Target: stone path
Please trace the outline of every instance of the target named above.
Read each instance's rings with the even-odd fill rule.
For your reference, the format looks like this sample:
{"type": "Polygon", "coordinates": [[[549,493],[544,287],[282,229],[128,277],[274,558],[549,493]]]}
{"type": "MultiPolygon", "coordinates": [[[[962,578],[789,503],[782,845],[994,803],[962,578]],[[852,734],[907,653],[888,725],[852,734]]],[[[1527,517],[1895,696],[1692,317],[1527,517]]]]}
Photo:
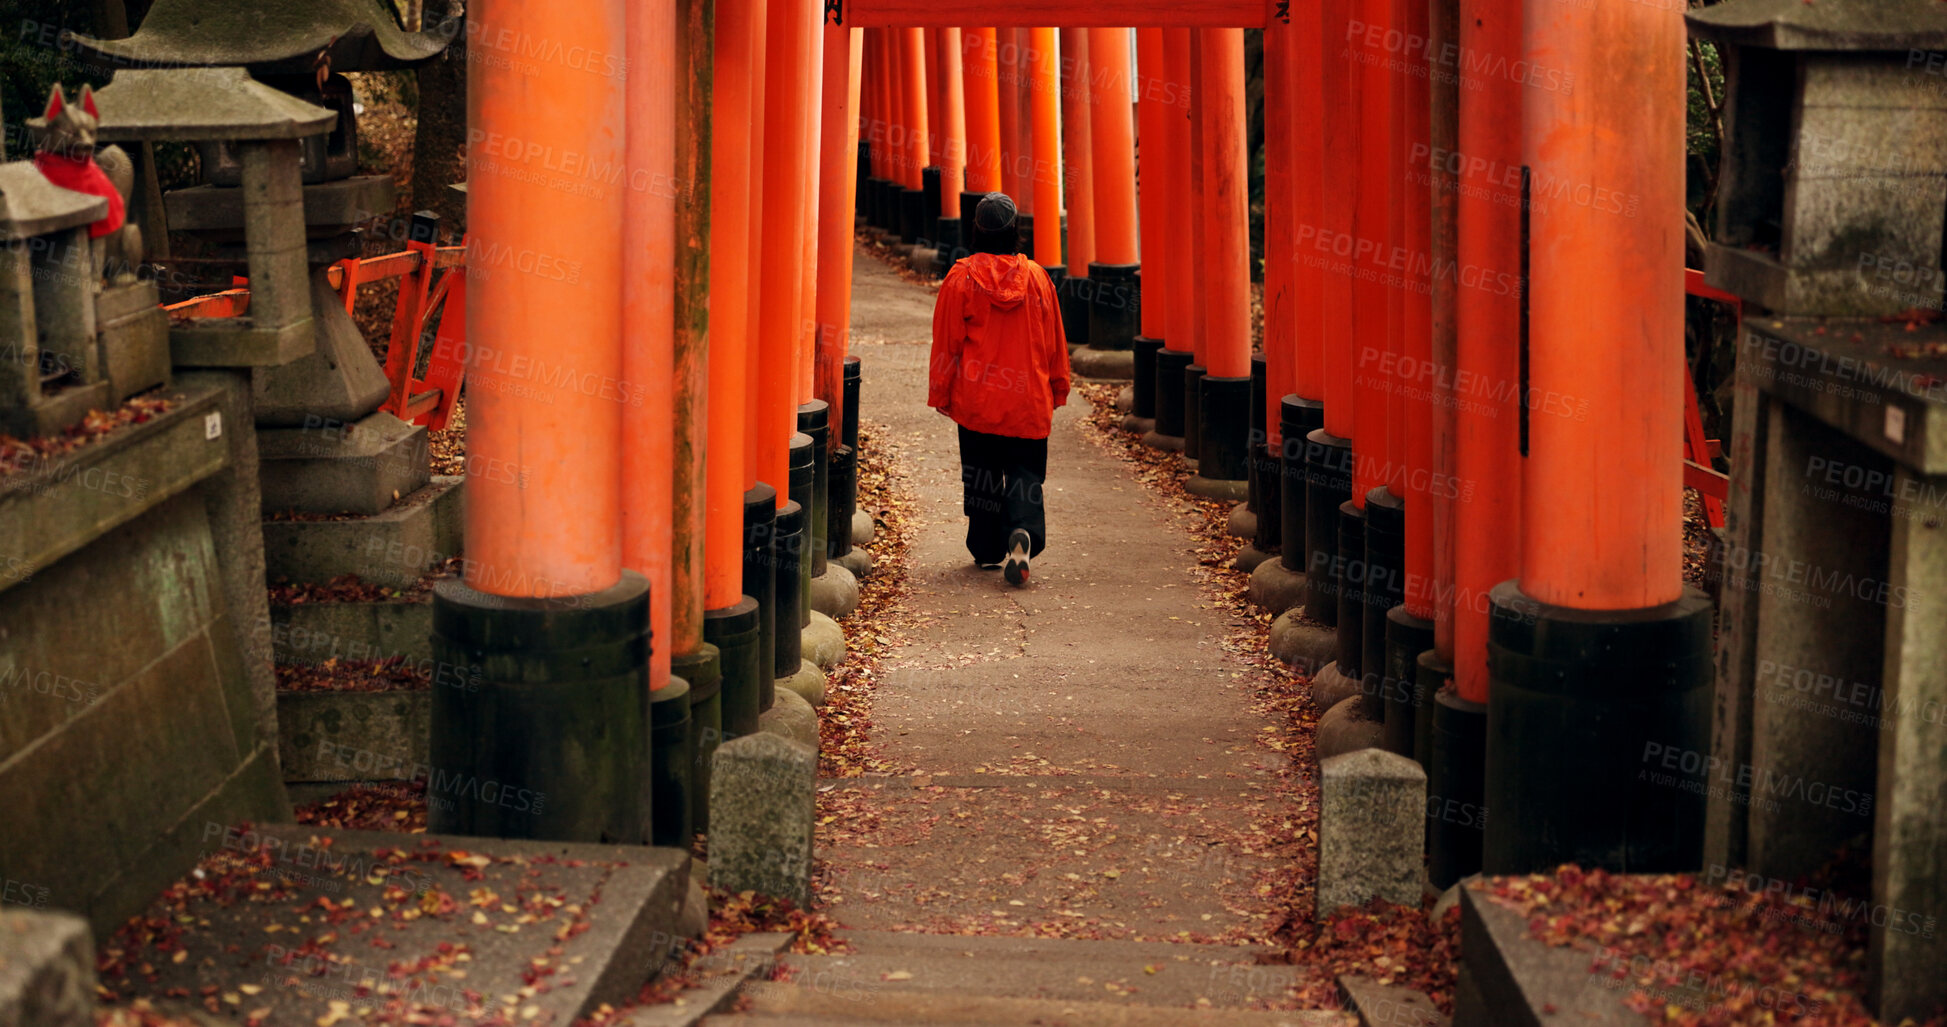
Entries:
{"type": "Polygon", "coordinates": [[[1254,891],[1266,858],[1252,849],[1253,825],[1285,814],[1273,781],[1281,759],[1252,742],[1271,722],[1251,710],[1248,677],[1221,649],[1226,615],[1199,592],[1191,538],[1161,500],[1086,434],[1087,401],[1078,393],[1055,417],[1046,490],[1050,541],[1024,591],[973,565],[964,547],[956,437],[950,421],[924,405],[933,289],[905,280],[867,252],[856,257],[853,349],[863,363],[863,412],[889,429],[918,502],[911,559],[910,640],[884,663],[874,705],[872,735],[886,760],[916,776],[826,781],[826,787],[869,789],[878,824],[821,826],[820,853],[834,870],[829,912],[854,929],[1237,942],[1261,936],[1266,901],[1254,891]]]}

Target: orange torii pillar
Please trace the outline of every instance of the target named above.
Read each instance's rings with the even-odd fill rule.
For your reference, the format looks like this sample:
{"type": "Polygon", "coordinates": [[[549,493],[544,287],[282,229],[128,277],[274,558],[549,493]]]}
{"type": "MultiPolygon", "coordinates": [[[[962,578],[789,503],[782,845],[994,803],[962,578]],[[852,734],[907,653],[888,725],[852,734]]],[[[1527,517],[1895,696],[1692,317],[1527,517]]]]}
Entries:
{"type": "MultiPolygon", "coordinates": [[[[1424,170],[1431,143],[1432,94],[1428,83],[1437,82],[1439,67],[1429,64],[1426,55],[1440,53],[1427,46],[1411,56],[1425,74],[1407,74],[1398,81],[1401,128],[1392,161],[1403,223],[1404,283],[1400,306],[1403,316],[1401,351],[1394,378],[1402,409],[1404,475],[1394,484],[1405,503],[1404,538],[1394,585],[1385,590],[1391,604],[1379,622],[1379,667],[1386,749],[1410,758],[1415,755],[1418,715],[1412,689],[1421,653],[1433,648],[1435,607],[1434,543],[1437,519],[1446,512],[1433,505],[1459,493],[1443,461],[1436,461],[1432,388],[1443,374],[1434,357],[1433,192],[1424,170]]],[[[1430,0],[1396,0],[1397,24],[1407,39],[1431,39],[1430,0]]]]}
{"type": "Polygon", "coordinates": [[[623,564],[650,580],[652,631],[651,683],[653,837],[659,845],[687,845],[693,832],[692,689],[715,691],[717,651],[703,642],[704,444],[708,265],[709,155],[700,149],[708,119],[710,39],[696,0],[659,0],[627,7],[628,62],[641,73],[627,78],[627,164],[631,167],[623,233],[624,381],[675,383],[671,402],[625,405],[621,473],[623,564]],[[692,191],[679,199],[679,183],[692,191]]]}
{"type": "Polygon", "coordinates": [[[1185,198],[1190,211],[1186,236],[1192,285],[1189,303],[1189,340],[1193,361],[1183,371],[1184,407],[1183,453],[1187,459],[1197,460],[1201,449],[1200,379],[1205,375],[1207,294],[1206,235],[1208,220],[1206,185],[1205,107],[1208,91],[1203,71],[1202,30],[1191,30],[1188,64],[1192,98],[1188,140],[1188,157],[1185,198]]]}
{"type": "MultiPolygon", "coordinates": [[[[822,89],[825,40],[822,28],[823,6],[818,7],[821,19],[809,38],[803,148],[807,156],[800,305],[803,316],[796,342],[796,424],[798,435],[793,438],[793,475],[790,498],[802,508],[796,572],[798,627],[800,632],[810,625],[812,578],[825,572],[825,528],[828,469],[827,403],[815,398],[814,366],[818,331],[816,316],[819,285],[819,211],[824,171],[822,89]],[[809,474],[801,472],[808,455],[799,451],[808,448],[809,474]]],[[[801,638],[798,659],[785,665],[790,655],[780,652],[780,679],[797,676],[808,689],[812,675],[822,684],[823,674],[815,665],[801,659],[801,638]]],[[[835,125],[837,139],[849,139],[849,133],[835,125]]],[[[842,157],[833,171],[843,170],[842,157]]],[[[789,569],[780,567],[780,574],[789,576],[789,569]]]]}
{"type": "Polygon", "coordinates": [[[1185,486],[1193,493],[1240,502],[1244,497],[1248,466],[1251,399],[1251,307],[1248,205],[1248,114],[1242,29],[1209,28],[1199,30],[1204,200],[1201,211],[1205,223],[1203,261],[1205,373],[1198,381],[1199,440],[1198,469],[1185,486]]]}
{"type": "Polygon", "coordinates": [[[860,102],[863,31],[828,22],[823,26],[822,121],[827,130],[820,146],[819,240],[814,395],[826,405],[827,463],[825,534],[826,548],[820,559],[842,559],[852,552],[851,531],[856,492],[856,454],[839,430],[845,419],[844,366],[847,358],[853,265],[853,198],[845,184],[857,177],[857,120],[853,115],[860,102]]]}
{"type": "Polygon", "coordinates": [[[1030,43],[1024,50],[1030,89],[1028,107],[1031,146],[1024,155],[1026,172],[1017,186],[1020,192],[1012,195],[1021,211],[1035,205],[1050,212],[1051,221],[1041,234],[1032,233],[1032,214],[1021,214],[1022,244],[1057,284],[1065,273],[1061,257],[1062,239],[1060,229],[1062,158],[1059,146],[1059,55],[1054,28],[1032,28],[1029,32],[1030,43]]]}
{"type": "Polygon", "coordinates": [[[901,77],[895,82],[897,93],[901,98],[906,130],[905,168],[903,178],[905,186],[900,195],[900,242],[909,247],[929,236],[927,206],[924,201],[924,169],[929,166],[931,112],[928,107],[926,83],[928,61],[922,28],[907,28],[896,31],[900,34],[901,77]]]}
{"type": "MultiPolygon", "coordinates": [[[[1278,316],[1285,332],[1283,375],[1274,374],[1280,361],[1272,360],[1268,393],[1275,396],[1279,441],[1275,483],[1261,491],[1261,497],[1274,491],[1278,534],[1280,559],[1263,561],[1253,572],[1252,590],[1268,599],[1266,608],[1281,609],[1271,637],[1272,653],[1310,674],[1336,654],[1337,639],[1327,620],[1324,624],[1305,616],[1314,583],[1306,569],[1320,568],[1313,577],[1327,579],[1336,538],[1312,531],[1310,463],[1343,451],[1324,443],[1325,350],[1330,340],[1325,332],[1324,293],[1331,244],[1323,225],[1327,204],[1323,190],[1326,156],[1320,18],[1316,14],[1266,28],[1266,71],[1282,81],[1267,83],[1267,136],[1267,162],[1274,152],[1289,163],[1277,200],[1267,211],[1267,309],[1273,262],[1283,263],[1282,282],[1286,297],[1278,316]],[[1275,134],[1287,140],[1283,148],[1269,143],[1275,134]]],[[[1337,498],[1328,497],[1335,518],[1337,498]]],[[[1274,344],[1267,323],[1267,348],[1274,344]]],[[[1267,163],[1267,191],[1273,172],[1267,163]]],[[[1334,198],[1333,211],[1344,206],[1334,198]]]]}
{"type": "Polygon", "coordinates": [[[891,75],[890,30],[882,28],[864,29],[864,83],[861,95],[864,121],[862,131],[869,142],[870,163],[866,186],[867,192],[862,199],[868,226],[883,232],[895,224],[894,207],[890,191],[897,187],[891,143],[891,75]]]}
{"type": "MultiPolygon", "coordinates": [[[[1020,141],[1029,135],[1024,127],[1030,117],[1029,100],[1025,99],[1021,84],[1032,79],[1035,68],[1024,40],[1030,30],[1014,28],[996,29],[997,107],[996,117],[1001,149],[1000,158],[1001,190],[1014,198],[1019,212],[1031,219],[1029,199],[1032,187],[1029,175],[1034,158],[1031,151],[1024,152],[1020,141]]],[[[1023,232],[1029,231],[1031,222],[1023,220],[1023,232]]]]}
{"type": "Polygon", "coordinates": [[[549,162],[571,153],[595,167],[624,167],[625,84],[621,75],[594,75],[567,54],[614,53],[626,37],[622,0],[568,0],[545,7],[508,0],[482,0],[470,14],[499,32],[554,40],[560,49],[516,65],[484,62],[467,78],[472,132],[468,216],[473,254],[508,254],[504,264],[480,257],[467,271],[485,281],[468,291],[470,456],[482,465],[512,468],[518,473],[472,476],[467,504],[465,578],[438,582],[433,599],[433,659],[477,681],[477,689],[433,689],[429,757],[448,773],[430,786],[432,824],[450,834],[637,843],[649,841],[650,647],[647,579],[622,565],[621,482],[624,389],[644,388],[643,403],[670,403],[669,382],[626,383],[623,370],[622,263],[626,182],[562,181],[549,162]],[[550,797],[544,807],[499,803],[467,782],[507,781],[550,797]],[[488,152],[488,140],[521,139],[526,160],[488,152]],[[509,367],[533,367],[531,376],[512,381],[509,367]]]}
{"type": "MultiPolygon", "coordinates": [[[[1090,122],[1092,252],[1085,271],[1090,282],[1088,345],[1096,351],[1127,351],[1140,329],[1140,308],[1135,135],[1129,28],[1092,28],[1087,30],[1089,65],[1084,85],[1090,122]]],[[[1128,358],[1092,359],[1086,354],[1077,354],[1084,366],[1076,372],[1104,377],[1132,377],[1128,358]]]]}
{"type": "MultiPolygon", "coordinates": [[[[1355,63],[1335,58],[1319,60],[1319,187],[1314,226],[1301,225],[1297,234],[1301,261],[1317,265],[1322,415],[1323,426],[1306,437],[1306,615],[1318,623],[1336,627],[1346,559],[1340,544],[1340,510],[1353,496],[1353,441],[1357,392],[1354,386],[1355,350],[1359,344],[1353,326],[1356,239],[1352,208],[1362,170],[1361,72],[1355,63]]],[[[1355,0],[1320,0],[1320,40],[1351,40],[1362,6],[1355,0]]]]}
{"type": "MultiPolygon", "coordinates": [[[[1292,41],[1288,19],[1271,18],[1262,35],[1263,108],[1267,129],[1264,136],[1262,378],[1256,376],[1258,361],[1254,360],[1249,488],[1247,504],[1231,513],[1230,531],[1251,541],[1235,560],[1239,570],[1254,571],[1279,549],[1281,536],[1278,453],[1281,428],[1281,398],[1291,391],[1293,246],[1291,136],[1279,119],[1290,118],[1292,81],[1287,69],[1292,41]]],[[[1285,574],[1288,584],[1276,606],[1288,607],[1292,583],[1302,588],[1302,581],[1285,574]]]]}
{"type": "Polygon", "coordinates": [[[962,30],[953,26],[938,30],[936,51],[938,58],[934,79],[939,83],[940,106],[937,118],[939,145],[937,200],[928,210],[936,254],[933,273],[943,276],[955,260],[966,252],[961,233],[961,210],[968,156],[965,97],[962,70],[962,30]]]}
{"type": "MultiPolygon", "coordinates": [[[[1010,194],[1015,200],[1024,251],[1034,251],[1034,218],[1041,192],[1033,186],[1043,172],[1039,164],[1039,146],[1032,113],[1036,70],[1043,61],[1058,71],[1059,53],[1055,43],[1056,35],[1053,29],[1048,30],[1045,42],[1039,29],[1017,26],[1012,31],[1018,54],[1013,89],[1017,114],[1009,143],[1019,192],[1010,194]]],[[[1050,211],[1049,216],[1053,222],[1050,231],[1059,239],[1061,218],[1059,208],[1050,211]]],[[[1053,165],[1059,171],[1059,162],[1053,165]]]]}
{"type": "MultiPolygon", "coordinates": [[[[714,688],[693,680],[693,728],[697,733],[695,778],[705,786],[694,793],[697,827],[708,830],[707,787],[710,757],[732,720],[753,717],[759,688],[760,605],[756,597],[745,593],[747,554],[746,517],[755,473],[748,459],[750,399],[747,387],[753,350],[751,271],[753,160],[759,97],[753,93],[753,70],[762,60],[759,20],[763,0],[718,0],[715,11],[711,154],[709,321],[706,497],[704,638],[719,654],[719,679],[714,688]]],[[[760,494],[760,504],[768,510],[770,500],[760,494]]]]}
{"type": "Polygon", "coordinates": [[[1138,55],[1135,73],[1140,187],[1138,191],[1141,251],[1150,271],[1139,273],[1137,295],[1140,333],[1130,341],[1133,352],[1133,407],[1122,428],[1140,434],[1155,430],[1157,417],[1156,358],[1166,342],[1167,279],[1172,275],[1166,226],[1166,205],[1174,199],[1167,186],[1167,139],[1172,97],[1164,71],[1164,29],[1142,28],[1136,30],[1138,55]],[[1145,295],[1141,286],[1146,283],[1153,288],[1145,295]]]}
{"type": "MultiPolygon", "coordinates": [[[[1067,341],[1070,347],[1087,345],[1091,289],[1087,274],[1094,252],[1092,136],[1089,95],[1089,30],[1082,28],[1060,28],[1060,43],[1063,193],[1065,198],[1064,274],[1054,277],[1067,341]]],[[[1058,228],[1045,217],[1042,232],[1049,232],[1058,228]]]]}
{"type": "MultiPolygon", "coordinates": [[[[1456,171],[1457,265],[1466,276],[1455,296],[1456,338],[1452,391],[1455,435],[1454,476],[1468,493],[1454,508],[1453,635],[1449,673],[1456,688],[1439,691],[1431,713],[1426,760],[1430,784],[1461,803],[1479,807],[1483,800],[1489,669],[1489,595],[1494,586],[1521,572],[1521,352],[1507,341],[1521,339],[1521,124],[1529,87],[1507,76],[1482,73],[1461,62],[1455,152],[1480,156],[1476,167],[1432,152],[1428,160],[1456,171]]],[[[1522,60],[1522,11],[1490,0],[1460,0],[1458,45],[1491,64],[1522,60]]],[[[1449,882],[1480,870],[1482,831],[1429,824],[1430,873],[1449,882]]]]}
{"type": "Polygon", "coordinates": [[[940,57],[940,29],[931,27],[917,29],[918,46],[924,55],[924,88],[929,130],[921,175],[922,203],[919,234],[915,250],[910,254],[909,263],[920,274],[929,274],[937,269],[938,221],[944,204],[944,150],[946,121],[943,83],[945,78],[940,57]]]}
{"type": "MultiPolygon", "coordinates": [[[[1186,372],[1194,361],[1192,320],[1194,315],[1193,282],[1198,270],[1185,244],[1192,236],[1193,210],[1190,164],[1193,87],[1191,65],[1192,33],[1188,28],[1162,29],[1161,92],[1167,97],[1161,146],[1154,151],[1155,165],[1162,172],[1157,182],[1163,203],[1162,226],[1170,243],[1160,251],[1151,250],[1152,258],[1162,257],[1161,277],[1150,281],[1152,296],[1159,287],[1166,296],[1164,305],[1163,348],[1156,354],[1155,427],[1142,440],[1152,447],[1182,452],[1186,444],[1186,372]]],[[[1151,150],[1144,148],[1144,172],[1151,168],[1151,150]]]]}
{"type": "Polygon", "coordinates": [[[959,218],[963,229],[970,224],[976,206],[985,193],[1003,190],[1000,106],[996,28],[971,28],[963,30],[962,75],[966,145],[965,186],[959,197],[959,218]]]}
{"type": "Polygon", "coordinates": [[[1694,868],[1702,857],[1705,795],[1658,781],[1662,753],[1709,753],[1713,621],[1709,600],[1681,580],[1682,477],[1679,461],[1684,365],[1683,233],[1686,30],[1680,6],[1626,4],[1594,10],[1546,0],[1524,4],[1524,57],[1574,75],[1573,93],[1529,90],[1523,116],[1522,159],[1534,191],[1556,182],[1640,201],[1625,214],[1605,204],[1535,203],[1528,214],[1527,364],[1520,573],[1492,591],[1485,795],[1490,816],[1484,841],[1484,873],[1527,873],[1569,862],[1651,874],[1694,868]]]}

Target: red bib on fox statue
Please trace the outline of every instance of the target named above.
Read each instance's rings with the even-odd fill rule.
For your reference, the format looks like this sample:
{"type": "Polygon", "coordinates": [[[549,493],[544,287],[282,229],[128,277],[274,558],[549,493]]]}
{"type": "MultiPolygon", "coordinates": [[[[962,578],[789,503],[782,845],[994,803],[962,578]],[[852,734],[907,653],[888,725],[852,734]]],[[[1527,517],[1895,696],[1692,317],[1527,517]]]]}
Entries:
{"type": "Polygon", "coordinates": [[[54,88],[45,115],[47,128],[39,150],[34,157],[34,165],[51,183],[64,188],[105,198],[108,202],[107,214],[90,227],[90,238],[100,238],[121,228],[125,220],[124,198],[95,161],[95,135],[99,117],[90,87],[84,85],[79,104],[67,104],[58,83],[54,88]]]}

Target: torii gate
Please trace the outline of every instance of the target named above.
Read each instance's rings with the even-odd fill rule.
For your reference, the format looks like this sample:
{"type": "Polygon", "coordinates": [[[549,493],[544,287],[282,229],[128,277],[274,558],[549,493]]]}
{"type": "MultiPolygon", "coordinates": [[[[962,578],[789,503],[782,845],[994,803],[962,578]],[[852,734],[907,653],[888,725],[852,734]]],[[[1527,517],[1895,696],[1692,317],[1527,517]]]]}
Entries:
{"type": "MultiPolygon", "coordinates": [[[[963,103],[961,128],[992,156],[1013,138],[1054,159],[1053,32],[1137,26],[1139,59],[1192,89],[1188,120],[1140,96],[1143,181],[1137,220],[1118,181],[1097,197],[1109,216],[1071,219],[1066,271],[1135,264],[1129,221],[1148,254],[1141,331],[1155,362],[1158,429],[1176,427],[1205,478],[1235,477],[1253,441],[1278,454],[1284,555],[1266,575],[1305,576],[1306,610],[1338,626],[1336,675],[1315,675],[1315,694],[1333,688],[1430,768],[1435,795],[1492,806],[1482,857],[1434,824],[1436,868],[1522,872],[1569,860],[1634,869],[1688,868],[1702,820],[1684,793],[1636,784],[1644,743],[1704,751],[1709,608],[1681,585],[1681,419],[1684,31],[1680,5],[1423,0],[978,3],[974,0],[573,0],[550,6],[480,0],[478,45],[494,50],[471,69],[470,239],[517,261],[467,298],[474,353],[543,374],[469,396],[472,456],[525,469],[518,481],[469,484],[467,589],[437,594],[434,613],[453,660],[468,660],[466,640],[511,630],[549,673],[586,674],[589,647],[650,653],[646,684],[710,680],[689,711],[742,734],[795,658],[793,585],[774,555],[805,521],[810,441],[842,407],[863,28],[907,28],[885,42],[919,57],[926,27],[1033,27],[1031,93],[963,103]],[[1264,434],[1246,435],[1251,364],[1241,28],[1265,30],[1268,161],[1264,434]],[[1418,70],[1427,73],[1428,103],[1406,99],[1418,70]],[[624,189],[594,174],[620,165],[624,189]]],[[[1023,204],[1041,216],[1034,257],[1057,267],[1058,180],[1031,174],[1023,204]]],[[[928,84],[908,62],[902,91],[879,62],[873,102],[919,127],[928,84]]],[[[602,733],[637,716],[612,704],[562,713],[554,731],[602,733]]],[[[1114,118],[1070,158],[1119,169],[1130,156],[1114,118]]],[[[559,814],[585,832],[626,779],[559,814]]],[[[997,187],[990,155],[956,165],[972,187],[997,187]]],[[[922,187],[932,147],[914,143],[904,187],[922,187]]],[[[460,744],[436,756],[474,767],[460,744]]]]}

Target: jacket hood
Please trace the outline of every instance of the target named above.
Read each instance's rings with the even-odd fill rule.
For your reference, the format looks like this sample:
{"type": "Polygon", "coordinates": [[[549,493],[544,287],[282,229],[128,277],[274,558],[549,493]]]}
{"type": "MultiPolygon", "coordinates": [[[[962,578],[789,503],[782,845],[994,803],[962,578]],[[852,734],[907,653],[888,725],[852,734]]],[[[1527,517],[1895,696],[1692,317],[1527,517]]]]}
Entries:
{"type": "Polygon", "coordinates": [[[980,253],[962,259],[962,263],[975,290],[987,296],[994,307],[1003,308],[1017,306],[1023,302],[1032,286],[1030,263],[1024,256],[980,253]]]}

